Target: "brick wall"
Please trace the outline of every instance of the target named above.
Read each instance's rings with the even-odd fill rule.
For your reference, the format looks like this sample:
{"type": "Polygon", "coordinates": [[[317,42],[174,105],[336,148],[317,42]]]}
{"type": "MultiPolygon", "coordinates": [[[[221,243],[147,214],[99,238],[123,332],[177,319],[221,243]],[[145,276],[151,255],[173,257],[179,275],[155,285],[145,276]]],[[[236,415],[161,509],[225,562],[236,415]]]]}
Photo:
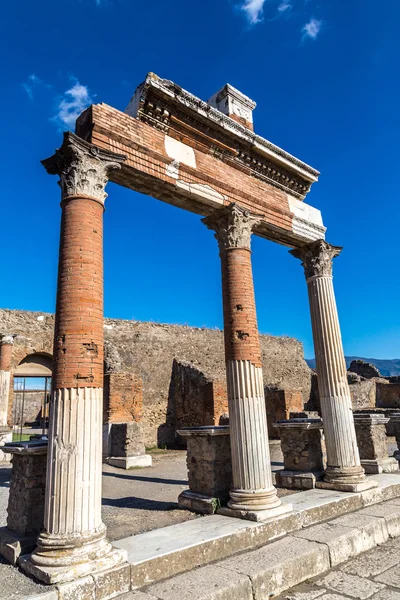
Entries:
{"type": "Polygon", "coordinates": [[[141,378],[132,373],[106,373],[104,376],[104,388],[103,423],[139,422],[142,420],[143,406],[143,388],[141,378]]]}
{"type": "MultiPolygon", "coordinates": [[[[130,373],[141,378],[143,383],[143,413],[142,424],[146,446],[168,443],[171,429],[165,424],[171,422],[171,384],[174,359],[191,363],[204,374],[209,381],[225,383],[224,341],[222,331],[182,326],[109,319],[104,320],[104,329],[106,344],[106,363],[109,371],[130,373]]],[[[266,386],[301,391],[305,402],[310,398],[311,382],[311,371],[304,360],[302,343],[290,338],[260,335],[264,382],[266,386]]],[[[54,325],[54,316],[50,314],[0,309],[0,330],[18,334],[13,345],[12,370],[28,355],[37,352],[52,353],[54,325]]],[[[222,388],[217,385],[213,390],[215,407],[220,397],[224,413],[222,388]]]]}

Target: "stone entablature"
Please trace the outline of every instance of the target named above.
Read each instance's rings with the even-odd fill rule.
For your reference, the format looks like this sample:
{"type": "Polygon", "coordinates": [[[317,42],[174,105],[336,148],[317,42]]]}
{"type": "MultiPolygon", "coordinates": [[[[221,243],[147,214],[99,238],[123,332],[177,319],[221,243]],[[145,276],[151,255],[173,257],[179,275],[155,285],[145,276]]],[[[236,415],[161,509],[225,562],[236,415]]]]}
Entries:
{"type": "Polygon", "coordinates": [[[254,133],[247,127],[173,84],[151,74],[139,88],[125,113],[103,104],[93,105],[78,118],[76,129],[79,136],[101,149],[127,155],[127,160],[121,171],[110,173],[110,180],[114,182],[207,217],[215,208],[236,203],[260,216],[261,221],[254,233],[272,240],[294,246],[325,237],[325,230],[320,211],[302,202],[312,183],[318,179],[318,172],[254,133]]]}

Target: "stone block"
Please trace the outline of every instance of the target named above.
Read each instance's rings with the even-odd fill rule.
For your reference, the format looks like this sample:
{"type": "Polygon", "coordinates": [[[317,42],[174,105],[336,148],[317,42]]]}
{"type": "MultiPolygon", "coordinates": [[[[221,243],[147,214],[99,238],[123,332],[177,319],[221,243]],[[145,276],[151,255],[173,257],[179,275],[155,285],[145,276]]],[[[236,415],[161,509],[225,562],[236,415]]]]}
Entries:
{"type": "Polygon", "coordinates": [[[328,546],[293,537],[289,535],[262,548],[223,561],[218,564],[221,568],[248,576],[252,583],[254,598],[266,599],[279,594],[284,590],[294,586],[329,569],[330,565],[328,546]]]}
{"type": "Polygon", "coordinates": [[[309,472],[320,472],[324,470],[322,445],[322,419],[306,419],[300,418],[282,421],[278,421],[275,425],[281,440],[281,447],[284,458],[284,470],[288,471],[309,472]]]}
{"type": "Polygon", "coordinates": [[[364,577],[373,577],[392,567],[400,562],[399,555],[399,544],[400,540],[390,540],[383,545],[375,548],[349,561],[341,566],[341,571],[351,574],[358,575],[360,574],[364,577]]]}
{"type": "Polygon", "coordinates": [[[121,468],[126,469],[141,468],[148,467],[152,466],[152,459],[151,455],[144,454],[139,456],[121,457],[110,457],[107,461],[110,465],[121,468]]]}
{"type": "Polygon", "coordinates": [[[135,422],[129,422],[125,423],[112,423],[110,431],[110,457],[115,458],[124,458],[134,456],[141,456],[145,455],[145,448],[143,438],[142,428],[140,424],[135,422]]]}
{"type": "MultiPolygon", "coordinates": [[[[344,525],[339,521],[344,517],[341,517],[327,523],[323,523],[292,534],[295,537],[326,544],[329,549],[331,565],[335,566],[385,541],[388,535],[386,529],[382,528],[382,519],[369,519],[363,520],[361,525],[360,520],[352,527],[350,524],[344,525]]],[[[356,518],[360,513],[356,513],[356,518]]]]}
{"type": "Polygon", "coordinates": [[[7,452],[12,453],[12,467],[11,480],[7,513],[7,525],[8,529],[22,536],[37,535],[43,527],[47,453],[47,446],[40,447],[33,442],[26,442],[19,444],[10,444],[6,446],[7,452]]]}
{"type": "Polygon", "coordinates": [[[253,600],[252,586],[248,577],[223,567],[210,565],[175,577],[164,582],[157,583],[146,588],[145,592],[155,596],[158,600],[175,600],[179,599],[190,600],[253,600]]]}
{"type": "Polygon", "coordinates": [[[393,460],[389,460],[387,445],[386,428],[389,418],[382,414],[374,413],[364,413],[358,413],[354,414],[354,420],[358,447],[362,466],[365,468],[366,473],[377,473],[396,470],[396,466],[393,460]]]}
{"type": "Polygon", "coordinates": [[[189,490],[185,490],[178,496],[178,506],[180,509],[189,510],[201,514],[211,514],[215,513],[220,506],[220,501],[218,498],[207,496],[193,492],[189,490]]]}
{"type": "Polygon", "coordinates": [[[62,584],[58,584],[57,587],[59,594],[59,600],[96,600],[96,593],[94,580],[91,576],[87,576],[71,582],[62,584]]]}
{"type": "Polygon", "coordinates": [[[389,536],[394,538],[400,536],[400,506],[393,505],[390,501],[380,504],[372,505],[361,510],[358,514],[363,515],[367,515],[375,517],[383,518],[385,521],[389,536]]]}
{"type": "Polygon", "coordinates": [[[310,489],[315,489],[317,481],[323,479],[324,471],[314,473],[310,472],[303,472],[282,470],[275,472],[275,477],[276,485],[283,488],[303,490],[310,489]]]}
{"type": "Polygon", "coordinates": [[[131,580],[131,572],[130,565],[126,563],[99,573],[93,574],[93,578],[95,585],[95,596],[96,600],[108,600],[127,592],[130,590],[131,580]]]}
{"type": "Polygon", "coordinates": [[[187,462],[189,487],[190,491],[200,495],[218,499],[221,503],[229,498],[229,491],[232,484],[232,467],[229,428],[227,425],[217,427],[204,427],[181,429],[178,433],[187,440],[187,462]]]}
{"type": "Polygon", "coordinates": [[[375,577],[375,581],[398,588],[400,588],[400,570],[398,565],[383,572],[375,577]]]}
{"type": "Polygon", "coordinates": [[[29,554],[35,549],[37,540],[37,534],[31,535],[24,535],[13,532],[6,527],[0,528],[0,554],[9,562],[14,565],[16,565],[19,557],[22,555],[29,554]]]}
{"type": "Polygon", "coordinates": [[[340,571],[333,571],[314,583],[324,588],[330,589],[340,594],[344,594],[358,600],[364,600],[381,591],[385,586],[379,583],[372,582],[365,578],[351,575],[340,571]]]}

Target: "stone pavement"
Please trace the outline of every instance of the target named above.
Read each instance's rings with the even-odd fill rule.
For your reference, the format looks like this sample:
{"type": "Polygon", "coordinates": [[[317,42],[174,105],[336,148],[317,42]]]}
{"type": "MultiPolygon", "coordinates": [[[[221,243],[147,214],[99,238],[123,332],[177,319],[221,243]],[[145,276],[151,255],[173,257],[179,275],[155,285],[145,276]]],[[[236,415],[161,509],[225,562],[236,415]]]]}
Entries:
{"type": "Polygon", "coordinates": [[[375,600],[400,600],[400,538],[391,540],[348,561],[333,569],[325,575],[310,580],[305,583],[295,587],[278,597],[281,600],[333,600],[347,599],[364,600],[368,599],[375,600]]]}

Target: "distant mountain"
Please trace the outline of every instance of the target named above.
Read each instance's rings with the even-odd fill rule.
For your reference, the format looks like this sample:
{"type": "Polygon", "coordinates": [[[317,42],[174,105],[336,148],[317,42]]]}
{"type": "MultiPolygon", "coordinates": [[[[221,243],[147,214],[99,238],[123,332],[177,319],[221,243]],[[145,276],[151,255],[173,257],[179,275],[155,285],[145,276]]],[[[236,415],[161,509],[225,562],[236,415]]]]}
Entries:
{"type": "MultiPolygon", "coordinates": [[[[400,376],[400,359],[382,359],[366,358],[355,356],[345,357],[347,369],[350,365],[353,360],[361,360],[365,362],[371,363],[377,367],[380,372],[382,376],[400,376]]],[[[315,369],[315,359],[306,359],[307,364],[312,368],[315,369]]]]}

